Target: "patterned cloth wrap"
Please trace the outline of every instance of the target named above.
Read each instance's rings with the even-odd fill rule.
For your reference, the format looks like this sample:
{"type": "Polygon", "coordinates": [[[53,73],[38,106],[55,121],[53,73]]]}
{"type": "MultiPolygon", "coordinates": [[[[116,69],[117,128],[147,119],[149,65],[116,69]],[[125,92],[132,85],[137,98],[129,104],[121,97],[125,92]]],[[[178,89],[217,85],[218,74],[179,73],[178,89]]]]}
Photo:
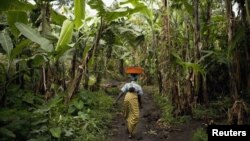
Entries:
{"type": "Polygon", "coordinates": [[[137,84],[133,81],[129,83],[126,83],[121,90],[122,92],[126,93],[124,100],[123,107],[124,118],[126,119],[127,123],[128,132],[131,134],[135,134],[136,125],[138,124],[139,120],[139,108],[138,95],[143,95],[143,92],[141,86],[137,84]],[[135,92],[128,92],[129,88],[131,88],[132,86],[135,90],[135,92]]]}

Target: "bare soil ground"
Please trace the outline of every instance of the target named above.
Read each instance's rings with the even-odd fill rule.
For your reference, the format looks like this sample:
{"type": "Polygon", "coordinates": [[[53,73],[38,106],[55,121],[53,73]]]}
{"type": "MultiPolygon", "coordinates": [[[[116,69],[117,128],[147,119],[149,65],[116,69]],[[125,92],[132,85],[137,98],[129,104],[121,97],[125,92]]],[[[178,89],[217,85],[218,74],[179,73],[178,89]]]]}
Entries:
{"type": "MultiPolygon", "coordinates": [[[[202,126],[202,123],[198,121],[191,121],[188,123],[176,126],[167,126],[162,123],[160,115],[161,115],[161,111],[160,110],[154,102],[150,93],[145,92],[143,96],[142,97],[143,109],[141,109],[140,114],[140,119],[139,123],[137,127],[137,132],[136,136],[132,139],[128,139],[128,135],[126,132],[126,128],[125,121],[123,117],[121,112],[117,112],[112,124],[110,127],[111,128],[110,130],[109,137],[106,141],[134,141],[138,140],[143,141],[191,141],[191,140],[193,133],[197,128],[202,126]]],[[[121,99],[118,108],[122,104],[122,100],[121,99]]]]}

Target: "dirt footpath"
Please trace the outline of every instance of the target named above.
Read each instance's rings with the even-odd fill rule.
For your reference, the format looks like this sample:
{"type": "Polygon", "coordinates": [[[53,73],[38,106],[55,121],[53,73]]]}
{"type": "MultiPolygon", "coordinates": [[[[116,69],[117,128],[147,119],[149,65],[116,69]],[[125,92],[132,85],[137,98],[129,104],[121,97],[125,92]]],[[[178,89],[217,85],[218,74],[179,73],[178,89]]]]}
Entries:
{"type": "MultiPolygon", "coordinates": [[[[166,126],[162,125],[162,123],[160,117],[160,112],[161,112],[154,102],[150,93],[145,92],[142,98],[143,109],[141,109],[140,114],[140,118],[141,116],[139,123],[137,127],[137,132],[136,136],[132,139],[128,139],[128,135],[126,132],[126,128],[125,121],[123,117],[121,112],[117,112],[113,122],[111,126],[111,129],[107,141],[134,141],[138,140],[143,141],[190,141],[194,130],[198,127],[201,126],[201,122],[193,122],[186,124],[181,125],[174,127],[166,126]]],[[[120,99],[119,104],[119,109],[122,103],[122,99],[120,99]]]]}

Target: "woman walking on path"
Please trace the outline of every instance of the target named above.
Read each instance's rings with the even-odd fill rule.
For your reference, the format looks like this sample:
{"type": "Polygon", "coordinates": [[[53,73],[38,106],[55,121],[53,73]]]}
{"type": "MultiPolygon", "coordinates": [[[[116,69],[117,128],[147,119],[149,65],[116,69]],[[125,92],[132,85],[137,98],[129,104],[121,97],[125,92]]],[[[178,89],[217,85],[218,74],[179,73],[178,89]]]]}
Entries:
{"type": "Polygon", "coordinates": [[[133,138],[131,137],[135,135],[136,130],[136,126],[139,121],[139,108],[142,108],[141,97],[141,95],[143,95],[142,87],[135,82],[137,79],[137,74],[132,74],[131,76],[132,80],[130,83],[126,83],[121,89],[121,91],[116,100],[116,102],[125,94],[126,94],[124,99],[123,106],[123,110],[124,117],[127,123],[127,130],[129,134],[128,138],[133,138]]]}

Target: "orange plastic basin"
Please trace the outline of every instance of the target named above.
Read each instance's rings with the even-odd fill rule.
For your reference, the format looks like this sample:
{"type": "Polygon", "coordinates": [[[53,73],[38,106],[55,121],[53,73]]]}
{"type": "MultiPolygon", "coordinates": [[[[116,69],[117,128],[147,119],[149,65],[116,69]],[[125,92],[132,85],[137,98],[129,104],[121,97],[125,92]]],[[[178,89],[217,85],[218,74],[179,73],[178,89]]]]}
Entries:
{"type": "Polygon", "coordinates": [[[140,67],[127,67],[126,69],[125,67],[125,72],[128,74],[139,74],[143,73],[143,69],[140,67]]]}

